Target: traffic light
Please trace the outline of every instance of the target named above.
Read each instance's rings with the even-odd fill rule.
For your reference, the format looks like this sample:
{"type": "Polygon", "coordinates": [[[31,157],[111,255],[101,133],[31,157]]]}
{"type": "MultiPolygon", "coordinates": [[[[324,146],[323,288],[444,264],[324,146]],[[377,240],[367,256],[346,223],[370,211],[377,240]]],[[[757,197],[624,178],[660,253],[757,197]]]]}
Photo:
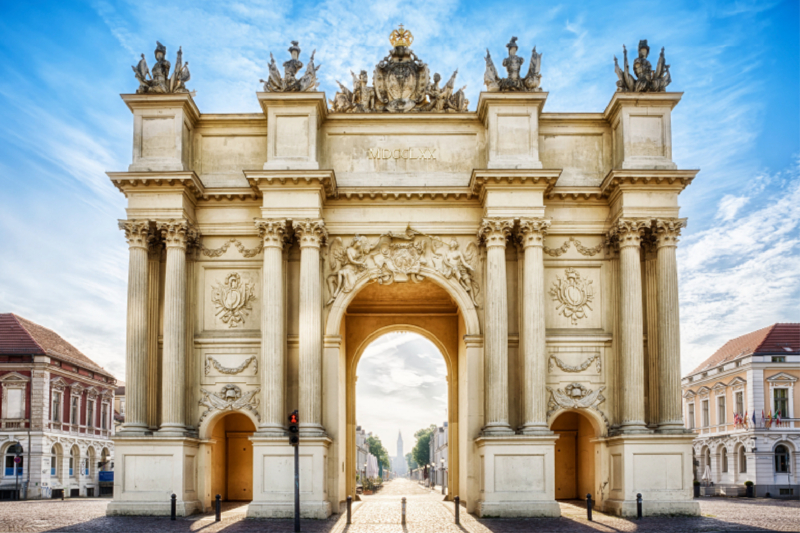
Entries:
{"type": "Polygon", "coordinates": [[[290,414],[288,418],[289,422],[289,441],[292,446],[297,446],[299,443],[299,418],[298,411],[296,410],[290,414]]]}

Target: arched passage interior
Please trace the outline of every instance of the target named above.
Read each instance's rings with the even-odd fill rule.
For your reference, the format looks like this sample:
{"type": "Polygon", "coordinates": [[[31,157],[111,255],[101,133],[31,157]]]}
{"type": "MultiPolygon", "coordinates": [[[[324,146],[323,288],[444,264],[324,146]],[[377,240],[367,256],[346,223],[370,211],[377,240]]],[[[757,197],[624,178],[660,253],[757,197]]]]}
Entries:
{"type": "Polygon", "coordinates": [[[593,441],[597,434],[592,422],[588,417],[577,411],[568,411],[557,416],[551,425],[551,430],[560,436],[555,444],[555,496],[557,500],[570,499],[583,499],[589,493],[594,495],[595,461],[595,445],[593,441]]]}
{"type": "Polygon", "coordinates": [[[248,416],[234,412],[225,414],[214,420],[209,432],[211,443],[211,494],[212,501],[218,493],[223,501],[253,501],[253,453],[252,444],[249,438],[255,432],[255,426],[248,416]]]}

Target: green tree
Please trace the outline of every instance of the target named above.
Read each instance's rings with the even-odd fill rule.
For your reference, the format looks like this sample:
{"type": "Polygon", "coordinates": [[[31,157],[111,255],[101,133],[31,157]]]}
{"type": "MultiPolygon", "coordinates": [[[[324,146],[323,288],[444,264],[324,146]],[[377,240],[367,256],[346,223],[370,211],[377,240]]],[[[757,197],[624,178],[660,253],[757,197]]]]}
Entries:
{"type": "Polygon", "coordinates": [[[391,465],[388,452],[382,443],[379,437],[375,436],[369,436],[366,441],[368,447],[371,454],[375,456],[385,469],[390,469],[391,465]]]}
{"type": "Polygon", "coordinates": [[[417,465],[427,465],[430,461],[430,442],[431,436],[436,429],[436,425],[432,424],[427,428],[419,429],[414,435],[417,440],[412,452],[412,456],[417,465]]]}
{"type": "Polygon", "coordinates": [[[410,452],[405,455],[405,457],[409,470],[413,470],[417,468],[418,464],[414,460],[411,452],[410,452]]]}

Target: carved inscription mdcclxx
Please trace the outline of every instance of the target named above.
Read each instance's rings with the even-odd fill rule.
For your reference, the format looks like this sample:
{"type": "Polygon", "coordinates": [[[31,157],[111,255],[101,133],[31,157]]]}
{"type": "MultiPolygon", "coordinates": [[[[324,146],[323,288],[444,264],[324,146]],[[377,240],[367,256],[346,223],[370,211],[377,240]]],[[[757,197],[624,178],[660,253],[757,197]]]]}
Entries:
{"type": "Polygon", "coordinates": [[[384,149],[380,148],[372,149],[368,149],[368,159],[382,159],[386,160],[390,159],[425,160],[436,160],[436,148],[423,148],[409,147],[401,149],[384,149]]]}

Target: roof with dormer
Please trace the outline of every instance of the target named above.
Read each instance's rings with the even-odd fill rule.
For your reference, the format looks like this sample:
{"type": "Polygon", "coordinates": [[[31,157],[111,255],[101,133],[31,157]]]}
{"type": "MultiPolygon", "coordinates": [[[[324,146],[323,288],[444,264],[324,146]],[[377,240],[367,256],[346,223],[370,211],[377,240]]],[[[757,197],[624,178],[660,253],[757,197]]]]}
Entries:
{"type": "Polygon", "coordinates": [[[692,375],[717,366],[723,363],[751,355],[795,355],[800,354],[800,323],[777,323],[772,325],[730,340],[688,375],[692,375]]]}
{"type": "Polygon", "coordinates": [[[81,352],[55,332],[31,321],[12,313],[0,314],[0,355],[46,355],[62,361],[68,362],[99,374],[115,379],[113,375],[81,352]]]}

